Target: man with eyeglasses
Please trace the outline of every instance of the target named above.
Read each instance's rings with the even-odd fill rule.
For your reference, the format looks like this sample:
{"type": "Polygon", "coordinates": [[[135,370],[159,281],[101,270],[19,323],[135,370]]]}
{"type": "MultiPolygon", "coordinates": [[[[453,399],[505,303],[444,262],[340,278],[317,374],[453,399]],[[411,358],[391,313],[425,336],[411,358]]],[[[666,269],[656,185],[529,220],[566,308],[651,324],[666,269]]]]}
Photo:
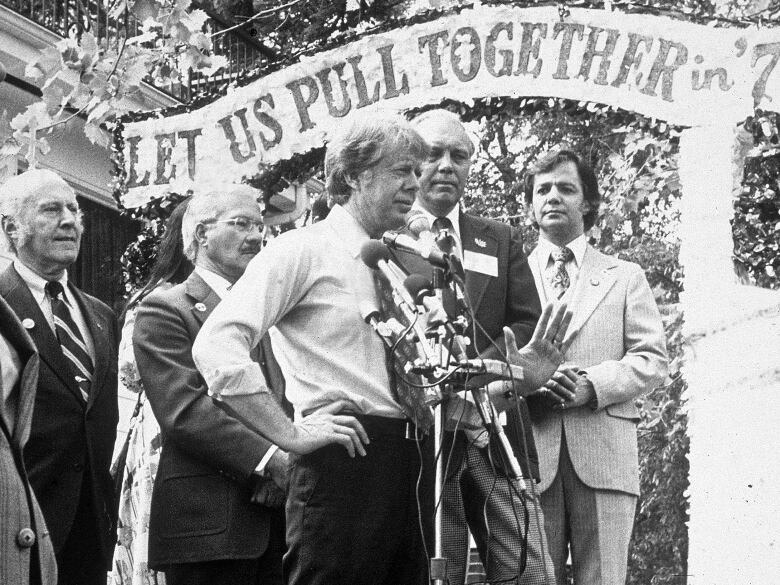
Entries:
{"type": "MultiPolygon", "coordinates": [[[[167,585],[203,585],[281,584],[284,543],[284,505],[287,476],[287,455],[212,399],[191,358],[192,343],[205,320],[261,249],[263,234],[262,210],[256,199],[260,193],[247,186],[233,186],[229,191],[194,194],[181,223],[185,253],[196,267],[185,283],[152,293],[140,304],[134,330],[133,343],[138,369],[151,406],[160,425],[163,444],[151,502],[149,534],[149,567],[165,572],[167,585]]],[[[280,407],[291,413],[284,399],[284,380],[272,354],[269,341],[265,337],[253,353],[253,359],[259,364],[280,407]]]]}
{"type": "MultiPolygon", "coordinates": [[[[0,276],[0,291],[34,341],[41,359],[30,436],[24,451],[25,466],[49,530],[59,569],[59,585],[104,585],[115,542],[113,489],[109,472],[118,418],[117,393],[117,328],[114,313],[101,301],[78,290],[68,278],[68,270],[78,256],[83,228],[75,192],[62,178],[50,170],[34,169],[7,180],[0,189],[3,240],[16,259],[0,276]]],[[[38,533],[20,532],[17,543],[34,551],[48,539],[44,528],[39,526],[38,533]]]]}

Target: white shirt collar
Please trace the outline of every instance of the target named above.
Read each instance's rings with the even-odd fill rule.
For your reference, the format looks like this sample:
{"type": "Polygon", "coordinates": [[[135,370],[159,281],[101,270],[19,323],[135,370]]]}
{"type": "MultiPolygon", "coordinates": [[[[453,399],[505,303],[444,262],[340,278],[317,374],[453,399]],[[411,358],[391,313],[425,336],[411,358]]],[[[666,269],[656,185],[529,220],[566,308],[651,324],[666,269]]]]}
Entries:
{"type": "MultiPolygon", "coordinates": [[[[27,285],[30,291],[38,304],[42,303],[46,297],[45,286],[49,281],[40,276],[27,266],[17,257],[14,261],[14,267],[19,275],[27,285]]],[[[68,287],[68,282],[67,271],[64,271],[62,277],[57,279],[63,287],[68,304],[72,305],[70,298],[68,287]]]]}
{"type": "Polygon", "coordinates": [[[226,296],[231,286],[232,286],[230,282],[222,276],[201,266],[196,266],[194,270],[221,299],[226,296]]]}
{"type": "Polygon", "coordinates": [[[324,221],[339,235],[339,239],[351,254],[353,258],[360,256],[362,246],[370,237],[364,228],[342,205],[335,204],[324,221]]]}
{"type": "MultiPolygon", "coordinates": [[[[578,268],[581,268],[584,256],[587,246],[587,239],[584,233],[565,245],[574,253],[574,260],[578,268]]],[[[539,253],[539,257],[542,267],[546,266],[550,262],[552,253],[560,248],[548,240],[540,232],[538,241],[539,253]]]]}
{"type": "MultiPolygon", "coordinates": [[[[460,226],[459,222],[460,216],[460,204],[454,206],[446,216],[450,221],[459,240],[460,240],[460,226]]],[[[422,212],[428,219],[431,226],[432,226],[433,222],[438,217],[431,213],[420,204],[416,199],[411,209],[413,210],[422,212]]]]}

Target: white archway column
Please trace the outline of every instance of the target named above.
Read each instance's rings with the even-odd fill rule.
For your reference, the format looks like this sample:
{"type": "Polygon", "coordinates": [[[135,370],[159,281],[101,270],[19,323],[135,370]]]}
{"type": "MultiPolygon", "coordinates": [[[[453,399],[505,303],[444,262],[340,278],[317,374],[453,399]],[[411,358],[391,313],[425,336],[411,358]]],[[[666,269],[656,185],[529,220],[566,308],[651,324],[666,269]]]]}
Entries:
{"type": "Polygon", "coordinates": [[[780,296],[775,292],[736,284],[732,261],[733,242],[730,221],[733,215],[732,195],[736,173],[742,173],[742,160],[735,160],[736,133],[733,125],[686,129],[680,143],[680,174],[682,185],[682,204],[680,260],[684,271],[684,292],[681,296],[686,344],[684,374],[688,385],[686,405],[689,418],[690,456],[689,585],[757,585],[776,581],[780,566],[780,455],[780,401],[780,296]]]}

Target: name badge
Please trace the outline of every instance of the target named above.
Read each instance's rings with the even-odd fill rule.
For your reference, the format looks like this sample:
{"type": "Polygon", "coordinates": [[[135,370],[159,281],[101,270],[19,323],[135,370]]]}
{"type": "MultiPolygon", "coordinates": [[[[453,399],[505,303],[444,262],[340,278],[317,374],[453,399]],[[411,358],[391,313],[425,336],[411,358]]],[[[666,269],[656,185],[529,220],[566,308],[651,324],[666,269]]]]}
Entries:
{"type": "Polygon", "coordinates": [[[470,271],[477,272],[494,277],[498,277],[498,270],[497,257],[468,250],[464,250],[463,264],[465,269],[470,271]]]}

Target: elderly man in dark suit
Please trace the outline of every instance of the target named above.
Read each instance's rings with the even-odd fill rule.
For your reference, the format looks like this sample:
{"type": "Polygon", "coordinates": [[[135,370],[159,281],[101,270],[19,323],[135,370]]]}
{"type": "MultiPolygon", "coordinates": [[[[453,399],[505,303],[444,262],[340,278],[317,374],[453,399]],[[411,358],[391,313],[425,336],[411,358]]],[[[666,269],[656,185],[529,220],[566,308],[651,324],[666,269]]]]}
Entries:
{"type": "MultiPolygon", "coordinates": [[[[203,323],[260,249],[262,241],[262,211],[256,199],[258,192],[247,186],[235,186],[228,191],[194,195],[183,218],[182,233],[186,253],[196,266],[188,280],[168,290],[158,289],[143,301],[137,314],[133,340],[138,369],[151,406],[161,428],[163,440],[162,451],[152,497],[149,537],[149,566],[165,572],[168,585],[270,585],[283,583],[284,522],[283,507],[287,477],[287,455],[212,399],[191,358],[192,344],[203,323]]],[[[284,404],[284,382],[270,348],[270,342],[264,338],[254,354],[279,402],[284,404]]]]}
{"type": "Polygon", "coordinates": [[[105,304],[81,291],[68,281],[67,271],[78,255],[82,231],[81,216],[74,190],[54,172],[47,170],[32,170],[7,180],[0,190],[0,209],[3,233],[16,260],[0,276],[0,294],[15,312],[34,341],[40,356],[40,366],[31,432],[24,454],[31,483],[42,508],[56,552],[60,585],[104,584],[113,549],[115,510],[109,469],[118,420],[116,351],[117,331],[115,316],[105,304]]]}
{"type": "MultiPolygon", "coordinates": [[[[539,299],[518,231],[497,221],[464,214],[458,205],[464,193],[474,147],[458,117],[446,110],[430,110],[412,120],[412,124],[430,146],[430,155],[421,165],[420,189],[415,205],[417,212],[427,217],[436,233],[447,230],[453,253],[461,258],[464,270],[466,299],[472,310],[474,323],[468,336],[477,342],[468,348],[473,355],[496,358],[503,347],[502,327],[510,326],[520,347],[530,340],[541,311],[539,299]]],[[[468,528],[474,536],[489,582],[548,583],[552,577],[552,565],[547,553],[538,500],[533,492],[521,493],[519,483],[510,479],[503,469],[496,439],[468,431],[445,432],[443,456],[448,458],[447,476],[443,488],[443,548],[448,561],[448,580],[453,585],[464,584],[468,553],[468,528]]],[[[526,405],[523,400],[499,406],[506,409],[506,433],[527,482],[538,480],[538,461],[526,405]]],[[[413,273],[426,268],[411,257],[403,262],[413,273]]]]}
{"type": "Polygon", "coordinates": [[[0,525],[0,583],[18,585],[55,585],[57,580],[55,558],[50,536],[25,470],[22,458],[23,449],[29,436],[38,375],[39,359],[33,343],[11,308],[0,297],[0,518],[4,519],[0,525]]]}

